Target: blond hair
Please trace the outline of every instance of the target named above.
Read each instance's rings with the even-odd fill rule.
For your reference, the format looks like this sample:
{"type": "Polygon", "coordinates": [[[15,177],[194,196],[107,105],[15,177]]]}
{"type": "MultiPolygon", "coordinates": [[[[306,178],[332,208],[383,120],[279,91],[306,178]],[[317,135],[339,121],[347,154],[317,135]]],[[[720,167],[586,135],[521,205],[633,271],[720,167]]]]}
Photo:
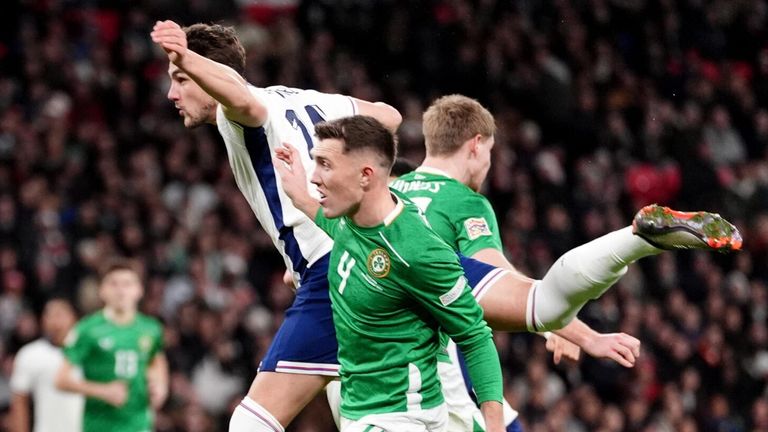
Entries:
{"type": "Polygon", "coordinates": [[[484,137],[490,137],[494,135],[496,127],[492,114],[476,100],[462,95],[455,94],[441,97],[434,101],[423,115],[423,131],[427,153],[431,156],[448,156],[454,154],[461,146],[465,142],[478,134],[484,137]]]}

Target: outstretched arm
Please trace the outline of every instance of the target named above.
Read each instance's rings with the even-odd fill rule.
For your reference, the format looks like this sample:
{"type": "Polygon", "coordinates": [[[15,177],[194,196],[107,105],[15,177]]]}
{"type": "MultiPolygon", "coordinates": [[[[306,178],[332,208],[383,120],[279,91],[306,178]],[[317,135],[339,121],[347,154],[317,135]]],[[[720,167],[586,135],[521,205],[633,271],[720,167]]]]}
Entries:
{"type": "MultiPolygon", "coordinates": [[[[555,331],[560,336],[576,344],[592,357],[610,359],[625,367],[633,367],[640,354],[641,341],[625,333],[600,334],[578,319],[575,319],[566,326],[559,330],[555,331]]],[[[555,363],[560,362],[556,351],[555,352],[555,363]]],[[[550,344],[548,340],[548,350],[550,344]]]]}
{"type": "Polygon", "coordinates": [[[276,170],[281,180],[283,190],[292,202],[294,206],[314,221],[320,206],[319,202],[315,198],[310,195],[308,187],[307,174],[297,150],[288,143],[284,143],[282,148],[277,148],[275,151],[276,160],[273,161],[276,170]]]}
{"type": "Polygon", "coordinates": [[[227,118],[247,126],[256,127],[261,126],[267,118],[267,108],[255,98],[248,89],[246,81],[236,71],[229,67],[204,57],[188,49],[186,33],[177,23],[168,20],[156,22],[151,33],[152,40],[164,50],[168,56],[170,62],[177,66],[180,72],[185,74],[196,83],[208,94],[221,104],[227,118]]]}
{"type": "Polygon", "coordinates": [[[370,116],[375,118],[394,134],[396,132],[402,121],[402,117],[398,110],[383,102],[371,102],[365,101],[355,98],[353,98],[357,106],[358,114],[370,116]]]}
{"type": "Polygon", "coordinates": [[[55,380],[56,387],[60,390],[78,393],[92,398],[96,398],[104,401],[115,407],[120,407],[126,402],[128,395],[128,390],[125,382],[116,380],[109,382],[97,382],[80,379],[75,377],[73,365],[69,361],[65,359],[60,367],[55,380]]]}

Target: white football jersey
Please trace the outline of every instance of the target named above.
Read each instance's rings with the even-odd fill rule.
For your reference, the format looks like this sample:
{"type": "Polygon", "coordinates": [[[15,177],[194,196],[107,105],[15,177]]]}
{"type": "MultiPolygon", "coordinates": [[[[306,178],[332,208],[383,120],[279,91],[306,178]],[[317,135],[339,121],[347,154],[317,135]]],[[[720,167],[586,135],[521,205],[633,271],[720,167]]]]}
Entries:
{"type": "Polygon", "coordinates": [[[82,420],[84,404],[84,397],[78,394],[62,391],[57,389],[54,384],[56,375],[63,361],[63,353],[61,348],[53,345],[46,339],[39,339],[22,347],[15,358],[10,384],[13,392],[30,396],[34,406],[34,432],[80,432],[82,428],[82,420]]]}
{"type": "MultiPolygon", "coordinates": [[[[287,268],[292,270],[297,282],[305,269],[332,250],[332,240],[307,217],[293,205],[282,189],[279,176],[273,166],[274,150],[287,142],[297,149],[309,177],[314,169],[314,162],[308,152],[318,143],[314,133],[314,124],[326,120],[331,120],[356,114],[357,108],[354,99],[345,96],[278,86],[264,88],[248,87],[256,98],[267,107],[268,117],[262,127],[246,127],[226,118],[220,105],[217,110],[217,127],[226,145],[229,159],[238,187],[244,195],[260,223],[284,258],[287,268]]],[[[315,193],[315,188],[310,185],[310,190],[315,193]]]]}

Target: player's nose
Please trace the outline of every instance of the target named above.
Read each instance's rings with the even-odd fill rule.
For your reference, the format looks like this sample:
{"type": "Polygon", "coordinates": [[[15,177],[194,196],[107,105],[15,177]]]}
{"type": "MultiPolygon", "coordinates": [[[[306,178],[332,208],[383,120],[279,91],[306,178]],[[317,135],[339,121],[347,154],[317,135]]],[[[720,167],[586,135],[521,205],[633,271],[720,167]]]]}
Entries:
{"type": "Polygon", "coordinates": [[[310,183],[315,184],[313,185],[318,186],[322,183],[321,182],[320,178],[318,174],[318,169],[313,169],[312,174],[310,178],[310,183]]]}
{"type": "Polygon", "coordinates": [[[168,92],[167,93],[167,98],[172,101],[176,101],[179,100],[179,93],[177,87],[175,83],[172,83],[169,88],[168,92]]]}

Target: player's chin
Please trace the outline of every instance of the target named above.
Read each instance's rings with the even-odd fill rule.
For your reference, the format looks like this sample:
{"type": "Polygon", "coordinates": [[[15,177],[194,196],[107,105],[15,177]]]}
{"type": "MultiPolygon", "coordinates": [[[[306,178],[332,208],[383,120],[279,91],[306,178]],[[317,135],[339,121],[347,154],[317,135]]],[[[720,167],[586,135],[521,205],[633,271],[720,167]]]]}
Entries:
{"type": "Polygon", "coordinates": [[[342,216],[342,212],[332,206],[328,206],[328,204],[326,203],[321,203],[321,207],[323,212],[324,217],[329,218],[329,219],[336,218],[342,216]]]}
{"type": "Polygon", "coordinates": [[[184,118],[184,126],[189,129],[193,129],[198,127],[205,123],[203,120],[186,116],[184,118]]]}

